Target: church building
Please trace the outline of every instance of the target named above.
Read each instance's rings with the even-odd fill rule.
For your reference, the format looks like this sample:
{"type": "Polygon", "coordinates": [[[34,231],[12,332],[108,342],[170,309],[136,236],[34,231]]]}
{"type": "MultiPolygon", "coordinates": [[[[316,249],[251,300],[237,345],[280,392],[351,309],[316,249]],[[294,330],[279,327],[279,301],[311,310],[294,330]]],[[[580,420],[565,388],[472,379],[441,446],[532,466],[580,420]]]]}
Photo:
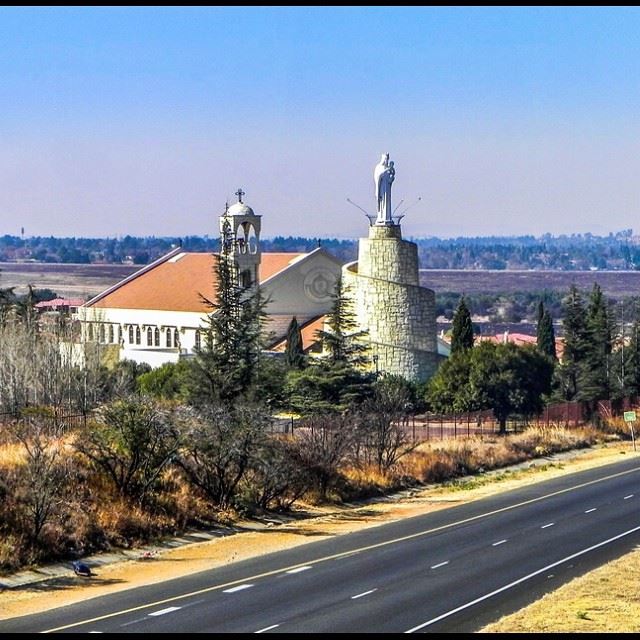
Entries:
{"type": "MultiPolygon", "coordinates": [[[[345,265],[321,247],[307,253],[270,253],[261,251],[262,219],[242,200],[244,193],[240,188],[236,193],[238,200],[220,216],[219,227],[226,254],[231,261],[235,281],[245,287],[259,286],[268,303],[265,332],[272,351],[283,351],[288,324],[295,315],[301,328],[304,348],[308,351],[317,347],[316,330],[324,328],[324,316],[331,310],[336,279],[342,277],[345,294],[352,299],[355,316],[369,346],[370,371],[398,374],[410,379],[425,380],[433,374],[441,358],[436,330],[434,291],[420,286],[417,245],[402,239],[399,216],[395,216],[391,204],[391,186],[395,176],[393,163],[385,153],[374,172],[377,216],[370,216],[369,237],[360,239],[358,261],[345,265]]],[[[216,254],[184,252],[178,247],[85,303],[78,311],[84,339],[117,346],[119,358],[147,363],[154,367],[192,355],[201,343],[203,326],[217,292],[216,254]]]]}
{"type": "MultiPolygon", "coordinates": [[[[78,318],[82,323],[84,339],[119,346],[119,358],[143,362],[155,367],[192,355],[202,339],[201,332],[206,317],[212,310],[207,301],[215,301],[217,287],[216,256],[209,253],[186,252],[178,247],[91,299],[78,309],[78,318]]],[[[245,194],[239,189],[237,202],[228,208],[220,217],[221,236],[229,238],[229,251],[234,266],[236,279],[244,286],[258,285],[268,302],[266,309],[268,316],[265,331],[272,345],[282,342],[292,317],[296,316],[306,338],[305,348],[313,347],[315,328],[322,328],[321,318],[331,309],[333,289],[343,263],[320,247],[308,253],[262,253],[260,244],[261,218],[241,199],[245,194]]]]}

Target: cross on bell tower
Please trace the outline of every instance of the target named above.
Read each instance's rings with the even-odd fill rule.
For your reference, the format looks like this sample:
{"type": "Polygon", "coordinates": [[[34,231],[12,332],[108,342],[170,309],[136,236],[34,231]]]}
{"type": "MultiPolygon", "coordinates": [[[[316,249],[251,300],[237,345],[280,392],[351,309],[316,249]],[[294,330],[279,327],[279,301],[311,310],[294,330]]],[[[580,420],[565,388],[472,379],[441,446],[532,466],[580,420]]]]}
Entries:
{"type": "Polygon", "coordinates": [[[238,196],[238,202],[241,203],[242,203],[242,197],[247,194],[242,190],[241,186],[235,193],[236,196],[238,196]]]}

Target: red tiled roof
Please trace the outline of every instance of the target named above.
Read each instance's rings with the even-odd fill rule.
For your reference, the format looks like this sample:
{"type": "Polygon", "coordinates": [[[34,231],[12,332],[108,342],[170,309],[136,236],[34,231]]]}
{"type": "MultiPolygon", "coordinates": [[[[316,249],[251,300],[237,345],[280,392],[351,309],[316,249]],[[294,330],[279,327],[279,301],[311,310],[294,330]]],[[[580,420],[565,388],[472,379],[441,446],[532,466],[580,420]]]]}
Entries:
{"type": "MultiPolygon", "coordinates": [[[[327,317],[326,315],[322,315],[307,322],[300,327],[303,345],[303,351],[306,351],[319,341],[316,336],[316,331],[324,329],[324,324],[327,317]]],[[[286,337],[282,339],[271,348],[272,351],[283,352],[286,347],[286,337]]]]}
{"type": "MultiPolygon", "coordinates": [[[[134,274],[120,284],[109,290],[87,305],[96,308],[150,309],[155,310],[205,312],[210,309],[203,301],[200,294],[210,300],[214,299],[217,291],[215,265],[218,257],[208,253],[197,253],[177,252],[155,266],[144,267],[138,275],[134,274]]],[[[263,253],[258,277],[262,282],[286,268],[291,262],[306,254],[296,253],[263,253]]]]}

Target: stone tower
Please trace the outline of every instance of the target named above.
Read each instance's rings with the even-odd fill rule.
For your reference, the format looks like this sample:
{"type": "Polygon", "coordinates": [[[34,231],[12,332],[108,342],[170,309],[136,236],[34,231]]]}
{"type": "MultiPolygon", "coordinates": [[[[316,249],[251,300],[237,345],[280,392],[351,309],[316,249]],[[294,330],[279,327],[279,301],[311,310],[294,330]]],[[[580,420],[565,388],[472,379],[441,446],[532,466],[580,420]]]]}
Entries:
{"type": "Polygon", "coordinates": [[[394,216],[391,206],[391,185],[395,177],[395,170],[388,154],[384,154],[374,173],[377,208],[377,217],[371,216],[368,238],[360,238],[358,261],[344,265],[342,275],[343,281],[354,302],[354,311],[361,329],[368,331],[372,371],[396,374],[417,381],[424,381],[434,374],[438,362],[434,291],[420,286],[417,244],[402,239],[400,220],[401,216],[394,216]]]}
{"type": "Polygon", "coordinates": [[[239,188],[236,194],[239,200],[226,210],[220,218],[220,235],[225,246],[222,254],[227,256],[232,261],[234,278],[239,285],[246,288],[256,286],[259,281],[259,267],[261,259],[260,234],[261,230],[261,216],[255,214],[252,208],[242,202],[242,197],[246,194],[239,188]]]}

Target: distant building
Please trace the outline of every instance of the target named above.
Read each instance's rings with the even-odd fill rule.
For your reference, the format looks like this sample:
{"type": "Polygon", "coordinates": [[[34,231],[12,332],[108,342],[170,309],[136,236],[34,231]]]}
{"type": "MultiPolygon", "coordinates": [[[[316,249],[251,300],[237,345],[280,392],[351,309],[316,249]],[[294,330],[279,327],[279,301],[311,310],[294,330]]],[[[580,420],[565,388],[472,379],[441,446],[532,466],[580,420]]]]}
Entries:
{"type": "Polygon", "coordinates": [[[54,299],[40,302],[35,305],[36,310],[39,312],[62,312],[74,314],[77,313],[79,307],[83,305],[85,301],[80,298],[67,299],[63,298],[56,298],[54,299]]]}

